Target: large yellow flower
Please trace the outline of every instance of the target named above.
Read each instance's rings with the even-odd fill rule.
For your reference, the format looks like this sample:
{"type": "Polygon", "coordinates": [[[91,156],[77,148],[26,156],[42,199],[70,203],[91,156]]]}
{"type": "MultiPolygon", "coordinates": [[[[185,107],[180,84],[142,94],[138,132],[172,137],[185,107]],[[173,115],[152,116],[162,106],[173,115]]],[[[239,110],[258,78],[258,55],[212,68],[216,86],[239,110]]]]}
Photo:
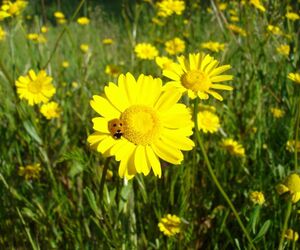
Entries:
{"type": "Polygon", "coordinates": [[[173,80],[166,84],[166,88],[173,86],[177,87],[181,92],[187,92],[190,98],[194,98],[198,95],[200,99],[209,99],[209,94],[220,101],[224,100],[221,95],[214,91],[214,89],[228,90],[232,90],[232,87],[227,85],[217,84],[217,82],[232,80],[234,76],[230,75],[219,75],[231,68],[230,64],[218,67],[218,61],[214,59],[214,58],[207,54],[198,53],[196,54],[189,54],[189,60],[186,60],[184,56],[177,57],[179,64],[175,62],[172,66],[172,69],[163,70],[163,75],[173,80]]]}
{"type": "Polygon", "coordinates": [[[21,100],[22,99],[26,99],[30,105],[38,104],[43,102],[44,103],[48,102],[51,97],[55,94],[56,90],[54,86],[52,84],[52,77],[47,76],[46,71],[42,70],[37,74],[32,70],[30,70],[27,76],[20,76],[16,82],[17,92],[21,100]]]}
{"type": "Polygon", "coordinates": [[[119,170],[119,175],[128,179],[132,178],[137,173],[149,174],[151,167],[156,176],[161,176],[161,167],[159,159],[160,158],[167,162],[174,164],[180,164],[183,159],[183,155],[181,150],[191,150],[194,145],[193,141],[188,138],[192,133],[193,124],[191,120],[191,114],[188,108],[183,104],[177,103],[182,94],[174,88],[163,91],[162,82],[160,79],[149,76],[140,75],[137,80],[129,73],[119,76],[117,85],[111,82],[104,88],[105,96],[99,96],[95,95],[91,103],[92,108],[102,117],[93,118],[94,130],[97,131],[88,137],[88,141],[93,148],[107,156],[115,156],[116,160],[120,161],[119,170]]]}

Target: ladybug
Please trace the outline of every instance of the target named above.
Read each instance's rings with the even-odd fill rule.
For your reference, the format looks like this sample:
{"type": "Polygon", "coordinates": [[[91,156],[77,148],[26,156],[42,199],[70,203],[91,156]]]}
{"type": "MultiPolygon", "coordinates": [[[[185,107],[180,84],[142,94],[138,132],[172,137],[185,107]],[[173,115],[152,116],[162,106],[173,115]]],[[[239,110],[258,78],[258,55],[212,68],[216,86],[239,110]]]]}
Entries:
{"type": "Polygon", "coordinates": [[[122,121],[119,119],[113,119],[108,122],[108,129],[110,132],[114,139],[120,139],[123,134],[124,134],[124,130],[122,121]]]}

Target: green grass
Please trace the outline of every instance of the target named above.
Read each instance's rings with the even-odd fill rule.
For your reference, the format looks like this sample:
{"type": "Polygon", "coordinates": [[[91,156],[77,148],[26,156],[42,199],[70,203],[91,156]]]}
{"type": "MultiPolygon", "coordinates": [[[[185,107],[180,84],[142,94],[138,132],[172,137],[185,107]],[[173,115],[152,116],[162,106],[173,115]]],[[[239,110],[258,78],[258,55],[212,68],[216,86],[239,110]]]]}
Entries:
{"type": "MultiPolygon", "coordinates": [[[[163,162],[162,178],[158,179],[151,173],[147,176],[139,175],[127,182],[118,176],[118,163],[113,158],[108,162],[101,154],[91,149],[87,142],[88,135],[92,133],[91,119],[97,115],[88,104],[92,96],[101,93],[106,83],[118,80],[104,73],[105,65],[112,64],[119,65],[123,73],[130,72],[137,76],[142,73],[149,74],[167,81],[154,61],[142,61],[134,55],[134,45],[140,42],[151,42],[165,56],[164,42],[177,36],[186,41],[186,54],[200,51],[200,44],[209,40],[227,43],[224,52],[211,54],[223,64],[230,64],[234,80],[228,84],[234,87],[233,92],[223,92],[224,101],[220,102],[211,98],[201,103],[215,106],[223,127],[217,134],[201,134],[206,154],[216,176],[235,207],[254,244],[257,249],[278,249],[289,200],[278,195],[275,188],[287,175],[295,170],[295,154],[285,150],[287,140],[295,138],[300,86],[287,79],[288,72],[299,72],[299,21],[292,22],[284,18],[289,3],[294,11],[299,13],[299,1],[263,1],[267,11],[263,13],[248,4],[241,6],[229,1],[227,10],[209,13],[206,9],[211,3],[201,1],[200,7],[195,8],[192,1],[187,1],[187,7],[183,15],[170,17],[164,26],[157,26],[150,21],[156,15],[153,6],[144,2],[130,3],[124,1],[120,5],[121,13],[110,12],[110,3],[103,7],[85,3],[74,20],[65,25],[55,25],[52,13],[48,13],[46,44],[36,44],[26,39],[28,33],[39,32],[42,22],[42,13],[35,12],[34,3],[29,4],[23,16],[0,22],[7,34],[6,39],[0,42],[0,230],[0,249],[233,249],[250,249],[249,243],[229,206],[212,179],[202,152],[194,134],[196,146],[192,151],[185,153],[185,159],[179,167],[163,162]],[[38,105],[32,107],[18,98],[14,81],[30,69],[39,70],[45,66],[49,75],[53,77],[57,92],[52,99],[59,103],[63,111],[59,119],[47,120],[40,114],[38,105]],[[160,232],[157,225],[160,219],[168,213],[177,215],[183,219],[181,234],[168,238],[160,232]],[[239,158],[229,154],[219,145],[223,137],[232,137],[244,145],[247,157],[239,158]],[[18,167],[33,163],[41,163],[42,170],[40,179],[27,181],[18,174],[18,167]],[[246,37],[235,35],[226,28],[226,23],[229,19],[229,9],[236,9],[240,20],[237,24],[249,33],[246,37]],[[267,202],[262,206],[254,205],[249,198],[249,191],[263,191],[267,202]],[[267,32],[267,24],[277,25],[292,38],[273,35],[267,32]],[[284,57],[276,52],[276,47],[284,43],[292,47],[289,57],[284,57]],[[91,18],[91,23],[83,28],[74,21],[84,13],[91,18]],[[284,117],[276,120],[269,111],[271,107],[279,107],[285,111],[284,117]],[[105,163],[114,176],[101,185],[102,173],[105,163]],[[84,55],[79,48],[81,43],[89,43],[90,51],[84,55]],[[108,37],[114,40],[113,45],[103,45],[101,40],[108,37]],[[63,60],[69,61],[71,67],[64,69],[61,65],[63,60]],[[24,17],[29,13],[36,13],[30,21],[24,17]],[[183,24],[183,19],[189,19],[188,24],[183,24]],[[77,87],[71,86],[74,81],[78,83],[77,87]],[[45,65],[52,55],[51,61],[45,65]],[[63,36],[58,40],[64,29],[63,36]]],[[[299,204],[293,204],[287,227],[299,232],[299,204]]],[[[298,249],[300,243],[284,240],[284,249],[298,249]]],[[[68,18],[75,14],[76,6],[72,6],[68,18]]],[[[51,10],[56,11],[56,6],[52,5],[51,10]]]]}

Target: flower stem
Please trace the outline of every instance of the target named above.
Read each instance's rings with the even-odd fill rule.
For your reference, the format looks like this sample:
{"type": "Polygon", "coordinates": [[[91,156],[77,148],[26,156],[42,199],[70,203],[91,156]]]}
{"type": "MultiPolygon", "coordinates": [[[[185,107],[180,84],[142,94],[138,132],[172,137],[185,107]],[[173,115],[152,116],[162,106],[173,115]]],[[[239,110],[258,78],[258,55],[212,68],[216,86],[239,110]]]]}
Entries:
{"type": "Polygon", "coordinates": [[[290,199],[288,205],[285,215],[285,217],[284,222],[281,235],[278,250],[282,250],[283,248],[284,239],[286,230],[288,225],[288,221],[291,214],[292,208],[292,202],[290,199]]]}
{"type": "Polygon", "coordinates": [[[297,109],[296,113],[297,111],[296,123],[295,140],[294,145],[295,161],[295,171],[297,171],[298,167],[298,142],[299,128],[300,112],[300,99],[298,96],[297,98],[297,109]]]}
{"type": "Polygon", "coordinates": [[[105,162],[104,165],[102,172],[101,180],[100,184],[99,197],[102,202],[103,194],[104,185],[105,181],[107,172],[109,164],[111,158],[109,157],[108,157],[105,162]]]}
{"type": "Polygon", "coordinates": [[[224,190],[217,178],[213,170],[204,147],[203,142],[198,129],[198,123],[197,119],[198,109],[198,98],[196,98],[194,102],[194,112],[195,132],[196,138],[201,150],[206,164],[211,177],[213,181],[217,187],[223,197],[224,198],[231,209],[240,227],[244,233],[249,242],[251,249],[256,249],[248,232],[239,216],[237,211],[234,206],[227,194],[224,190]]]}

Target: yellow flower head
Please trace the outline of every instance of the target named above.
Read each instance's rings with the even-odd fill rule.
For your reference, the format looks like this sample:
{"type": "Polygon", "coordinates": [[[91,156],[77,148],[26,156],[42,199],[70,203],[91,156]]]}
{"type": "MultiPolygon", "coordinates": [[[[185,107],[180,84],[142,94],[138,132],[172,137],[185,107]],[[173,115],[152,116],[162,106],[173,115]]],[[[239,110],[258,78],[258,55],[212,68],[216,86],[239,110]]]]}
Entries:
{"type": "Polygon", "coordinates": [[[225,44],[223,43],[216,42],[210,41],[209,42],[201,43],[201,47],[205,49],[207,49],[213,52],[217,52],[224,51],[225,47],[225,44]]]}
{"type": "Polygon", "coordinates": [[[250,4],[251,4],[256,8],[263,12],[267,11],[266,10],[264,6],[260,3],[260,0],[250,0],[250,4]]]}
{"type": "Polygon", "coordinates": [[[56,11],[55,13],[54,11],[54,17],[57,19],[65,19],[65,15],[61,12],[60,11],[56,11]]]}
{"type": "Polygon", "coordinates": [[[55,94],[56,90],[52,83],[52,78],[48,76],[46,72],[42,70],[36,74],[33,70],[29,70],[28,75],[26,76],[20,76],[16,82],[17,92],[20,98],[21,99],[25,99],[28,101],[29,105],[31,105],[48,102],[51,97],[55,94]]]}
{"type": "Polygon", "coordinates": [[[293,12],[289,12],[285,15],[286,17],[286,18],[292,21],[295,21],[300,19],[300,17],[297,13],[293,12]]]}
{"type": "Polygon", "coordinates": [[[158,226],[161,232],[163,232],[163,234],[169,237],[174,235],[178,233],[180,233],[180,229],[181,219],[175,215],[167,214],[167,216],[163,217],[158,224],[158,226]]]}
{"type": "Polygon", "coordinates": [[[34,33],[30,33],[28,34],[27,35],[27,39],[32,41],[36,43],[46,43],[47,41],[47,39],[43,36],[45,35],[34,33]]]}
{"type": "Polygon", "coordinates": [[[54,102],[48,102],[50,103],[43,104],[40,109],[40,111],[45,118],[46,116],[46,119],[50,120],[54,118],[58,118],[59,117],[61,112],[61,108],[60,108],[58,103],[54,102]]]}
{"type": "Polygon", "coordinates": [[[41,170],[40,163],[35,163],[37,164],[28,165],[24,167],[25,166],[20,166],[18,170],[18,174],[21,176],[23,176],[26,180],[33,179],[37,179],[41,176],[40,175],[41,170]]]}
{"type": "Polygon", "coordinates": [[[283,35],[283,33],[279,27],[277,26],[272,25],[268,25],[267,28],[268,31],[274,35],[283,35]]]}
{"type": "Polygon", "coordinates": [[[90,19],[86,17],[80,17],[77,19],[77,23],[81,25],[88,25],[90,23],[90,19]]]}
{"type": "Polygon", "coordinates": [[[271,108],[271,112],[274,118],[279,118],[283,117],[285,113],[284,110],[277,108],[271,108]]]}
{"type": "Polygon", "coordinates": [[[8,15],[9,16],[17,16],[21,14],[21,13],[26,7],[28,3],[27,1],[19,0],[18,0],[14,2],[9,1],[5,3],[1,6],[2,11],[6,12],[8,15]]]}
{"type": "Polygon", "coordinates": [[[113,39],[109,38],[106,38],[102,40],[102,44],[107,45],[109,45],[113,44],[113,39]]]}
{"type": "Polygon", "coordinates": [[[198,126],[199,130],[201,130],[205,133],[213,133],[217,132],[220,127],[220,121],[218,116],[210,111],[204,110],[205,111],[200,111],[197,116],[198,126]]]}
{"type": "Polygon", "coordinates": [[[285,44],[283,44],[278,47],[276,49],[278,53],[284,56],[288,56],[290,52],[290,46],[285,44]]]}
{"type": "Polygon", "coordinates": [[[44,26],[41,27],[41,32],[43,33],[47,33],[49,31],[48,27],[44,26]]]}
{"type": "Polygon", "coordinates": [[[211,95],[218,100],[222,101],[223,99],[221,95],[214,91],[215,89],[226,90],[232,90],[232,87],[226,85],[218,84],[218,82],[232,80],[234,76],[230,75],[220,75],[232,67],[230,65],[218,66],[219,62],[209,55],[202,53],[198,53],[196,54],[189,54],[189,58],[187,59],[183,56],[176,57],[179,63],[175,63],[172,65],[172,69],[163,70],[163,75],[171,79],[171,82],[167,83],[165,87],[167,88],[173,86],[177,87],[182,93],[187,92],[189,97],[193,99],[197,97],[197,96],[201,99],[208,99],[210,94],[211,95]]]}
{"type": "Polygon", "coordinates": [[[297,241],[299,238],[299,234],[295,231],[294,231],[291,229],[287,229],[285,232],[285,238],[289,239],[287,240],[297,241]]]}
{"type": "Polygon", "coordinates": [[[300,152],[300,141],[297,141],[297,143],[295,143],[295,140],[288,140],[286,144],[286,150],[288,150],[290,152],[295,152],[295,150],[296,148],[297,152],[300,152]]]}
{"type": "Polygon", "coordinates": [[[227,27],[228,29],[232,31],[232,32],[240,35],[245,37],[246,35],[247,37],[247,34],[245,30],[236,25],[232,24],[228,24],[227,27]]]}
{"type": "Polygon", "coordinates": [[[300,199],[300,177],[297,173],[293,173],[289,175],[282,184],[277,185],[276,189],[279,194],[280,195],[286,193],[288,193],[290,196],[291,200],[293,203],[297,203],[300,199]]]}
{"type": "Polygon", "coordinates": [[[158,52],[156,48],[152,45],[148,43],[140,43],[136,45],[134,49],[137,57],[141,59],[149,60],[153,60],[157,55],[158,57],[158,52]]]}
{"type": "Polygon", "coordinates": [[[262,192],[256,191],[254,191],[250,193],[249,197],[251,201],[255,204],[261,205],[264,204],[265,200],[264,194],[262,192]]]}
{"type": "Polygon", "coordinates": [[[6,36],[6,33],[2,27],[0,25],[0,41],[4,40],[6,36]]]}
{"type": "Polygon", "coordinates": [[[164,56],[160,57],[159,56],[155,58],[155,60],[156,64],[163,70],[166,69],[170,69],[172,68],[172,64],[175,62],[173,60],[169,58],[164,56]]]}
{"type": "Polygon", "coordinates": [[[82,44],[80,45],[80,49],[83,53],[87,53],[89,50],[89,45],[87,44],[82,44]]]}
{"type": "Polygon", "coordinates": [[[165,45],[165,49],[168,54],[173,55],[175,55],[184,52],[185,48],[185,42],[179,38],[175,38],[166,42],[165,45]]]}
{"type": "Polygon", "coordinates": [[[101,116],[93,119],[94,129],[97,131],[88,137],[88,141],[92,147],[106,156],[115,156],[116,161],[120,161],[119,170],[120,177],[133,178],[135,174],[140,173],[148,175],[151,168],[156,176],[161,177],[161,166],[159,158],[172,164],[180,164],[183,159],[183,155],[181,150],[191,150],[194,146],[193,141],[188,138],[192,133],[193,123],[191,119],[191,113],[185,105],[177,103],[181,97],[181,93],[173,88],[164,91],[161,79],[150,76],[140,75],[137,80],[129,72],[125,75],[120,75],[118,79],[118,84],[110,83],[104,88],[105,96],[93,96],[91,103],[92,108],[101,116]]]}
{"type": "Polygon", "coordinates": [[[223,139],[222,141],[222,145],[230,154],[241,157],[245,156],[245,150],[241,144],[240,144],[236,141],[232,139],[223,139]]]}
{"type": "Polygon", "coordinates": [[[157,2],[158,12],[158,16],[167,17],[172,15],[173,14],[181,15],[185,8],[185,2],[181,0],[164,0],[160,2],[157,2]]]}
{"type": "Polygon", "coordinates": [[[107,65],[105,69],[105,73],[108,75],[115,77],[117,77],[121,72],[120,68],[118,66],[114,65],[107,65]]]}
{"type": "Polygon", "coordinates": [[[70,65],[68,61],[64,60],[62,63],[62,67],[64,68],[68,68],[70,65]]]}
{"type": "Polygon", "coordinates": [[[232,15],[234,16],[230,16],[230,21],[233,22],[239,22],[239,20],[240,20],[238,16],[232,15]]]}
{"type": "Polygon", "coordinates": [[[298,73],[289,73],[288,78],[294,82],[298,84],[300,84],[300,74],[298,73]]]}

